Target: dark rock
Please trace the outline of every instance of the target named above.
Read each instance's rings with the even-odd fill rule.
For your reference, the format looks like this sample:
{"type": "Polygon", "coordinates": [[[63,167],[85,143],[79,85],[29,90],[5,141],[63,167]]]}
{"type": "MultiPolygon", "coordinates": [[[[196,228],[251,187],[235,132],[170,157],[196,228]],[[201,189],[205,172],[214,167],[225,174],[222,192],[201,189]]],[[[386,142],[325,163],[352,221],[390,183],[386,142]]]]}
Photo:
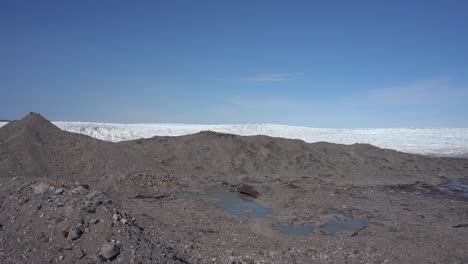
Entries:
{"type": "Polygon", "coordinates": [[[22,205],[26,204],[29,200],[30,199],[26,197],[26,198],[21,199],[19,202],[20,205],[22,205]]]}
{"type": "Polygon", "coordinates": [[[288,182],[287,187],[293,189],[298,189],[299,187],[299,186],[293,183],[289,183],[288,182]]]}
{"type": "Polygon", "coordinates": [[[251,196],[255,198],[257,198],[260,194],[259,192],[255,190],[252,186],[245,184],[241,184],[237,187],[237,191],[240,193],[251,196]]]}
{"type": "Polygon", "coordinates": [[[139,194],[135,196],[134,199],[161,199],[169,197],[169,195],[147,195],[139,194]]]}

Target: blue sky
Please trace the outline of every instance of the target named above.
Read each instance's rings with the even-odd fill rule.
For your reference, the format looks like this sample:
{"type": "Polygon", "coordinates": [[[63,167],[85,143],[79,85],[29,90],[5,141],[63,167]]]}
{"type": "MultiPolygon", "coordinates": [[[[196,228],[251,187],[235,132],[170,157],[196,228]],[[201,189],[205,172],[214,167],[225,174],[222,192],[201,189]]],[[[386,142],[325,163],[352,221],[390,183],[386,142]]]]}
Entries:
{"type": "Polygon", "coordinates": [[[46,1],[0,0],[0,119],[16,119],[31,111],[36,111],[53,120],[70,120],[136,123],[141,122],[213,123],[272,123],[324,127],[468,127],[468,1],[177,1],[46,1]]]}

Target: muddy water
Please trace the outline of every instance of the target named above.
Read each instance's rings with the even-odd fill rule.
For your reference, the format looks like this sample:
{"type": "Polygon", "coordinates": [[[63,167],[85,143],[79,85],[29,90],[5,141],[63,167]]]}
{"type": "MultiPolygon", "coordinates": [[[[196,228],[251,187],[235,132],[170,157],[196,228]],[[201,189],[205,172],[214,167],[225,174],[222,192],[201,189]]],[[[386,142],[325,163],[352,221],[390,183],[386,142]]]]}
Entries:
{"type": "Polygon", "coordinates": [[[322,229],[325,233],[335,235],[333,234],[337,234],[350,231],[358,231],[363,229],[367,227],[368,223],[368,220],[364,219],[351,219],[347,220],[332,220],[328,222],[321,226],[322,229]]]}
{"type": "Polygon", "coordinates": [[[314,228],[310,225],[299,226],[287,225],[281,225],[279,226],[274,226],[274,229],[283,234],[289,235],[302,236],[306,236],[311,234],[314,232],[314,228]]]}
{"type": "Polygon", "coordinates": [[[465,199],[468,199],[468,179],[462,179],[458,180],[451,180],[438,186],[437,189],[439,193],[445,195],[449,197],[465,199]]]}
{"type": "Polygon", "coordinates": [[[215,205],[220,208],[221,208],[227,213],[243,217],[254,218],[261,218],[265,216],[271,209],[262,206],[250,198],[249,196],[235,192],[232,192],[226,189],[222,188],[215,188],[210,190],[205,194],[182,194],[177,196],[178,198],[199,199],[213,199],[217,201],[215,205]]]}
{"type": "MultiPolygon", "coordinates": [[[[216,206],[223,209],[227,213],[233,215],[250,218],[267,218],[266,215],[272,210],[262,206],[249,196],[235,192],[232,192],[224,188],[215,188],[210,190],[205,194],[196,194],[190,193],[177,195],[178,198],[187,199],[203,199],[214,200],[216,206]]],[[[332,234],[333,235],[349,231],[358,231],[368,226],[368,221],[365,219],[351,220],[332,220],[321,226],[321,230],[328,234],[332,234]]],[[[277,220],[270,218],[266,219],[272,223],[274,229],[280,233],[288,235],[299,236],[306,236],[312,234],[315,228],[311,225],[303,225],[299,226],[280,224],[277,220]]]]}

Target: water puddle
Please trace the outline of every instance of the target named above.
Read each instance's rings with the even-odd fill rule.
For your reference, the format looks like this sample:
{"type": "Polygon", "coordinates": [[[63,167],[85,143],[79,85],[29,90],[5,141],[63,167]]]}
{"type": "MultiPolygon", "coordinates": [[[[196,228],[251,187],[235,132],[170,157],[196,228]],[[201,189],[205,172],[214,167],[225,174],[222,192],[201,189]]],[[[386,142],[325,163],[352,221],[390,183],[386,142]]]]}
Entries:
{"type": "Polygon", "coordinates": [[[368,220],[364,219],[356,219],[354,220],[332,220],[328,222],[321,226],[322,229],[325,233],[335,235],[343,232],[352,231],[356,232],[361,230],[367,227],[368,225],[368,220]]]}
{"type": "Polygon", "coordinates": [[[468,200],[468,179],[460,179],[458,180],[450,180],[440,184],[436,186],[420,182],[416,182],[412,184],[404,184],[400,185],[390,186],[390,190],[408,194],[412,194],[422,196],[438,198],[442,198],[465,201],[468,200]]]}
{"type": "MultiPolygon", "coordinates": [[[[191,193],[185,194],[180,194],[176,196],[177,198],[188,199],[211,199],[216,201],[215,204],[217,207],[222,208],[227,213],[233,215],[249,218],[266,218],[265,216],[272,210],[262,206],[253,200],[252,197],[247,195],[236,192],[232,192],[224,188],[215,188],[210,190],[205,194],[195,194],[191,193]]],[[[321,226],[321,230],[328,234],[336,234],[347,231],[358,231],[368,226],[368,221],[364,219],[358,220],[332,220],[321,226]]],[[[268,221],[271,222],[275,230],[283,234],[297,236],[306,236],[312,234],[315,228],[311,225],[302,225],[300,226],[279,224],[277,220],[268,218],[268,221]]]]}
{"type": "Polygon", "coordinates": [[[285,226],[275,226],[274,229],[283,234],[297,236],[305,236],[309,235],[313,233],[314,229],[312,226],[308,225],[301,226],[283,225],[285,226]]]}
{"type": "Polygon", "coordinates": [[[243,217],[254,218],[260,218],[265,216],[271,209],[262,206],[253,200],[247,195],[235,192],[232,192],[224,188],[215,188],[210,190],[205,194],[182,194],[177,196],[178,198],[199,199],[212,199],[217,200],[215,205],[223,209],[227,213],[243,217]]]}
{"type": "Polygon", "coordinates": [[[466,199],[468,199],[468,179],[461,179],[459,180],[451,180],[438,186],[437,189],[440,193],[450,197],[466,199]]]}

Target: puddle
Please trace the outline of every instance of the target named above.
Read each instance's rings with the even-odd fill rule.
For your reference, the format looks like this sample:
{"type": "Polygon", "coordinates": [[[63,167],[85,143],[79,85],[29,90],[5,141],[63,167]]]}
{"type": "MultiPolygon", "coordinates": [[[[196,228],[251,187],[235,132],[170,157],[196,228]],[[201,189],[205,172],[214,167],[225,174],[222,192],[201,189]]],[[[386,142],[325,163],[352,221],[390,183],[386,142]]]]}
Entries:
{"type": "Polygon", "coordinates": [[[312,234],[314,229],[312,226],[308,225],[300,226],[295,226],[288,225],[284,226],[275,226],[274,229],[283,234],[297,236],[306,236],[312,234]]]}
{"type": "Polygon", "coordinates": [[[451,180],[438,186],[437,189],[440,193],[450,197],[459,198],[463,198],[468,199],[468,179],[462,179],[458,180],[451,180]]]}
{"type": "Polygon", "coordinates": [[[436,186],[420,182],[416,182],[412,184],[406,184],[391,186],[390,187],[391,190],[403,193],[416,195],[421,196],[439,198],[443,198],[457,200],[468,200],[468,179],[460,179],[458,180],[450,180],[440,184],[436,186]]]}
{"type": "Polygon", "coordinates": [[[357,219],[355,220],[333,220],[326,223],[321,227],[323,231],[328,234],[332,234],[332,235],[348,231],[358,231],[363,229],[367,227],[368,225],[368,220],[364,219],[357,219]]]}
{"type": "Polygon", "coordinates": [[[250,198],[249,196],[235,192],[232,192],[226,189],[222,188],[215,188],[210,190],[205,194],[185,194],[177,195],[178,198],[199,199],[212,199],[217,200],[216,206],[222,208],[227,213],[234,215],[251,218],[260,218],[265,216],[271,209],[262,206],[250,198]]]}
{"type": "MultiPolygon", "coordinates": [[[[207,194],[180,194],[176,196],[177,198],[188,199],[212,199],[216,201],[215,205],[220,208],[221,208],[227,213],[233,215],[250,218],[266,218],[266,214],[272,210],[262,206],[253,200],[250,196],[235,192],[232,192],[224,188],[215,188],[207,191],[207,194]]],[[[332,220],[321,227],[322,230],[329,234],[337,234],[346,231],[358,231],[368,226],[368,221],[364,219],[358,220],[332,220]]],[[[295,225],[281,225],[274,219],[268,218],[268,221],[271,222],[275,230],[283,234],[295,236],[304,236],[311,235],[314,231],[314,227],[311,225],[293,226],[295,225]]]]}

